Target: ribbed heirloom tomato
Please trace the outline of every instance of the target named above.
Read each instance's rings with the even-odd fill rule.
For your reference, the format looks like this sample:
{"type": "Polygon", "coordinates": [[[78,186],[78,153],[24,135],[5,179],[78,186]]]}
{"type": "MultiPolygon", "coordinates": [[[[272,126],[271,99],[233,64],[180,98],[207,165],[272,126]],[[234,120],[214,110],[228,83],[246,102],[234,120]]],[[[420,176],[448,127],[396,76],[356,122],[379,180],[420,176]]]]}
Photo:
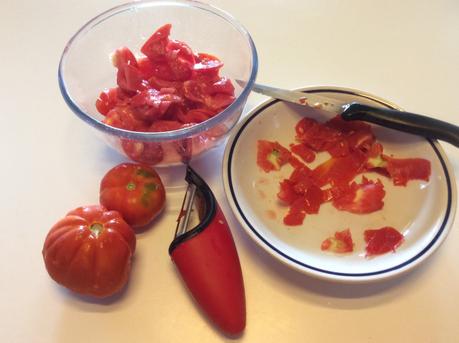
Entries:
{"type": "Polygon", "coordinates": [[[46,268],[49,274],[56,282],[73,291],[80,294],[101,297],[106,297],[112,295],[121,290],[128,280],[131,267],[131,259],[135,251],[136,243],[135,233],[130,226],[126,223],[118,212],[108,210],[101,205],[80,207],[71,211],[51,228],[46,238],[42,252],[46,268]]]}
{"type": "Polygon", "coordinates": [[[147,165],[143,165],[130,163],[123,163],[109,170],[103,178],[100,185],[100,203],[109,209],[119,211],[127,222],[134,228],[142,227],[152,221],[161,211],[164,207],[165,203],[165,189],[159,176],[155,170],[147,165]]]}

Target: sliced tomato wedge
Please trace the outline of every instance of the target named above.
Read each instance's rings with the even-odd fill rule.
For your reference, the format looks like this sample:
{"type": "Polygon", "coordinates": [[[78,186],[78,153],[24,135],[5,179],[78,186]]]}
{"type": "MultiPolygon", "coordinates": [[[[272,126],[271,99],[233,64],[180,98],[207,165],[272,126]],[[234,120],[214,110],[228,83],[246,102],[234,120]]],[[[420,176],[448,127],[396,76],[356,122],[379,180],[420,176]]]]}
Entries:
{"type": "Polygon", "coordinates": [[[225,94],[229,95],[234,96],[234,93],[235,89],[230,79],[229,79],[225,77],[221,77],[216,81],[208,85],[207,89],[206,90],[209,95],[213,95],[219,93],[225,94]]]}
{"type": "Polygon", "coordinates": [[[389,226],[378,229],[368,229],[364,231],[364,239],[366,243],[366,256],[371,256],[384,254],[391,251],[395,252],[396,248],[398,248],[403,242],[404,238],[402,234],[394,228],[389,226]]]}
{"type": "Polygon", "coordinates": [[[290,156],[290,151],[281,145],[277,142],[273,142],[265,140],[259,140],[257,143],[257,163],[260,168],[267,172],[278,170],[285,164],[289,162],[290,156]]]}
{"type": "Polygon", "coordinates": [[[393,181],[394,185],[405,186],[411,180],[420,180],[429,181],[431,173],[431,166],[430,161],[420,158],[412,158],[402,159],[394,158],[387,156],[383,155],[382,157],[386,163],[386,169],[393,181]]]}
{"type": "Polygon", "coordinates": [[[182,81],[187,80],[191,77],[193,69],[195,62],[194,55],[190,47],[186,43],[175,40],[169,40],[169,41],[166,47],[166,58],[172,72],[174,80],[182,81]]]}
{"type": "Polygon", "coordinates": [[[207,107],[213,110],[220,110],[229,106],[235,100],[235,96],[233,95],[222,93],[218,93],[213,95],[205,97],[205,102],[204,102],[207,107]]]}
{"type": "MultiPolygon", "coordinates": [[[[155,64],[148,58],[146,57],[142,57],[137,60],[138,70],[139,70],[141,75],[144,80],[148,80],[155,75],[155,64]]],[[[160,86],[158,89],[161,88],[160,86]]]]}
{"type": "Polygon", "coordinates": [[[379,178],[376,182],[368,179],[366,177],[362,177],[361,183],[352,182],[350,185],[342,185],[332,188],[333,200],[333,206],[339,210],[359,214],[370,213],[382,209],[384,204],[383,200],[385,193],[384,187],[379,178]]]}
{"type": "Polygon", "coordinates": [[[218,58],[212,55],[204,53],[199,53],[195,55],[195,61],[196,63],[193,68],[194,74],[193,78],[205,78],[213,80],[218,78],[219,71],[223,64],[218,58]]]}
{"type": "Polygon", "coordinates": [[[145,142],[127,139],[122,139],[121,144],[124,151],[128,157],[137,162],[152,165],[156,164],[162,161],[164,157],[164,153],[162,148],[161,143],[153,142],[145,142]]]}
{"type": "Polygon", "coordinates": [[[153,61],[164,60],[166,56],[167,51],[166,49],[169,42],[169,37],[171,29],[171,24],[165,24],[153,33],[140,49],[143,54],[153,61]]]}
{"type": "Polygon", "coordinates": [[[111,56],[112,63],[115,67],[119,69],[125,66],[126,65],[130,65],[137,68],[138,66],[137,61],[134,55],[130,49],[126,47],[121,47],[117,49],[116,49],[114,53],[111,56]]]}
{"type": "Polygon", "coordinates": [[[323,241],[321,245],[321,250],[326,251],[337,253],[348,253],[353,251],[354,244],[352,238],[351,233],[349,228],[342,231],[338,231],[334,233],[334,236],[328,238],[323,241]]]}
{"type": "Polygon", "coordinates": [[[117,74],[117,83],[119,87],[125,91],[133,93],[137,91],[142,90],[148,88],[148,81],[144,80],[141,73],[138,68],[132,65],[126,64],[119,68],[117,74]]]}

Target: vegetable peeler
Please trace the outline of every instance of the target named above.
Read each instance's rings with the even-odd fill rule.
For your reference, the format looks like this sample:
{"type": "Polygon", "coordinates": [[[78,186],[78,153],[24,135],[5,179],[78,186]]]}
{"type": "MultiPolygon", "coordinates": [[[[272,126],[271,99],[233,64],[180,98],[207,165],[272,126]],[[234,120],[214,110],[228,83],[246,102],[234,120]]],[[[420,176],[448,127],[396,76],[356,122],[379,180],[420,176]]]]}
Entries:
{"type": "Polygon", "coordinates": [[[187,166],[185,179],[188,185],[178,219],[174,238],[169,247],[169,253],[187,287],[198,304],[212,321],[225,333],[231,335],[238,335],[245,329],[246,319],[245,296],[242,274],[238,254],[227,222],[210,188],[205,182],[191,167],[187,166]]]}

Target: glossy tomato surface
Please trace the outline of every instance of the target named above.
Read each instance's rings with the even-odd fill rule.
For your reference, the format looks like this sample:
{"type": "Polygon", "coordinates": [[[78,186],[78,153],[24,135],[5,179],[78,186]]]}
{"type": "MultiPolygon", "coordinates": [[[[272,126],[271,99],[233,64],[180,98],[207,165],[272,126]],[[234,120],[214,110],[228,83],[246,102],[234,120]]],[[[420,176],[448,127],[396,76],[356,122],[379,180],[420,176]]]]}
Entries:
{"type": "Polygon", "coordinates": [[[151,167],[145,165],[130,163],[123,163],[109,170],[103,178],[100,185],[100,203],[109,209],[119,211],[127,222],[134,228],[143,227],[152,221],[164,208],[166,196],[163,184],[157,172],[151,167]]]}
{"type": "Polygon", "coordinates": [[[98,297],[108,297],[120,291],[128,281],[131,268],[131,259],[135,251],[136,243],[135,233],[117,211],[109,211],[101,205],[80,207],[71,211],[51,228],[46,238],[42,252],[46,268],[49,274],[56,282],[73,291],[80,294],[98,297]]]}

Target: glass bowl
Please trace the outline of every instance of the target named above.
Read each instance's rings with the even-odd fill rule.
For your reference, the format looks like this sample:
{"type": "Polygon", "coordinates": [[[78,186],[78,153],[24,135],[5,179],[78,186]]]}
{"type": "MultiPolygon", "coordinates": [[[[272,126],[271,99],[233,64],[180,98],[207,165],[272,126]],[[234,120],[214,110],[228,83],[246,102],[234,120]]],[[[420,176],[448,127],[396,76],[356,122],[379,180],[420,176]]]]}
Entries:
{"type": "Polygon", "coordinates": [[[196,157],[221,143],[240,118],[245,104],[256,77],[258,64],[256,48],[247,30],[229,14],[213,6],[194,1],[179,0],[167,1],[138,1],[118,6],[104,12],[86,23],[70,40],[64,50],[59,64],[58,77],[61,92],[67,104],[74,113],[101,134],[108,144],[132,160],[158,166],[176,165],[196,157]],[[104,116],[97,111],[95,103],[102,90],[116,86],[116,70],[110,60],[112,53],[118,48],[124,46],[129,47],[137,57],[140,53],[139,49],[155,30],[167,23],[172,24],[171,38],[185,42],[196,52],[204,52],[217,56],[224,64],[219,75],[229,78],[235,87],[235,100],[225,109],[213,117],[203,122],[173,131],[157,132],[143,132],[131,131],[110,126],[102,122],[104,116]]]}

